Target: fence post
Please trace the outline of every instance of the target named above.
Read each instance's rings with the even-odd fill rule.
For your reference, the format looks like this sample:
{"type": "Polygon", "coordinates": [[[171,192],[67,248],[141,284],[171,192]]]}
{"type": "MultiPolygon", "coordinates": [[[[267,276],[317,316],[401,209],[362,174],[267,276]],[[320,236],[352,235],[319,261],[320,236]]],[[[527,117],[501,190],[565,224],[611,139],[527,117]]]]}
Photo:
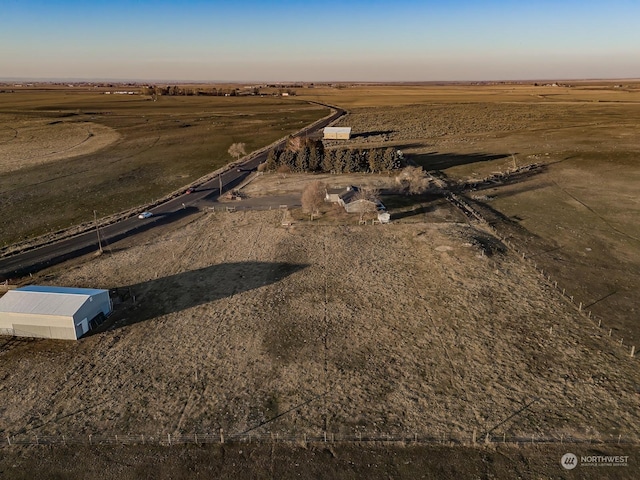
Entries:
{"type": "Polygon", "coordinates": [[[630,357],[634,357],[635,351],[635,346],[632,346],[631,348],[630,357]]]}
{"type": "Polygon", "coordinates": [[[220,432],[219,430],[220,436],[220,443],[223,444],[224,444],[224,432],[223,428],[220,428],[220,432]]]}
{"type": "Polygon", "coordinates": [[[168,437],[168,444],[171,445],[171,436],[169,432],[168,437]]]}
{"type": "Polygon", "coordinates": [[[8,445],[11,445],[10,437],[11,436],[7,435],[7,439],[8,445]]]}
{"type": "Polygon", "coordinates": [[[476,439],[477,431],[474,427],[472,438],[472,443],[474,444],[476,443],[476,439]]]}
{"type": "Polygon", "coordinates": [[[325,430],[324,432],[324,441],[326,444],[327,440],[327,435],[325,430]]]}

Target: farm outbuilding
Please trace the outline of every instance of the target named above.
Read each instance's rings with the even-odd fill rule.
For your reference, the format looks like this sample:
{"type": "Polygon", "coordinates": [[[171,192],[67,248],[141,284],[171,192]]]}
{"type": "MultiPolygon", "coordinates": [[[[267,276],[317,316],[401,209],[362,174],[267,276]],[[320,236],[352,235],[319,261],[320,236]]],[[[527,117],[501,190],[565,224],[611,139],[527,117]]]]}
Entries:
{"type": "Polygon", "coordinates": [[[0,334],[20,336],[74,340],[79,338],[101,323],[104,318],[112,312],[112,306],[108,290],[75,288],[43,286],[28,286],[8,291],[0,300],[0,334]]]}
{"type": "Polygon", "coordinates": [[[339,140],[346,140],[350,139],[351,131],[351,127],[325,127],[323,131],[324,135],[324,139],[339,140]]]}
{"type": "Polygon", "coordinates": [[[351,200],[358,191],[358,188],[354,186],[348,186],[345,188],[331,188],[325,190],[325,201],[333,203],[338,203],[339,205],[344,207],[346,203],[350,202],[351,200]]]}

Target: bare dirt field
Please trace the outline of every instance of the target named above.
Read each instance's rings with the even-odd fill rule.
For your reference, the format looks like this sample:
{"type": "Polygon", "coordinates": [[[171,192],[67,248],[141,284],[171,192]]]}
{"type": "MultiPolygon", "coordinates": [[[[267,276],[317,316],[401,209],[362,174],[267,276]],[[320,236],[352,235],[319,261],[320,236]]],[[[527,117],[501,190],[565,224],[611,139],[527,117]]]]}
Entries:
{"type": "MultiPolygon", "coordinates": [[[[575,478],[590,480],[637,478],[637,461],[638,449],[627,446],[612,446],[607,449],[609,454],[629,457],[628,467],[613,467],[581,468],[571,471],[561,469],[560,460],[567,450],[567,446],[533,446],[482,448],[385,444],[336,444],[305,446],[293,446],[286,444],[261,445],[256,443],[249,445],[151,447],[147,446],[112,447],[108,446],[72,446],[55,449],[5,450],[0,458],[0,475],[7,480],[56,479],[109,480],[170,479],[177,480],[199,478],[252,479],[345,479],[364,478],[376,480],[424,478],[442,480],[477,479],[510,479],[515,478],[529,480],[575,478]]],[[[602,455],[602,451],[594,446],[570,447],[579,456],[602,455]]]]}

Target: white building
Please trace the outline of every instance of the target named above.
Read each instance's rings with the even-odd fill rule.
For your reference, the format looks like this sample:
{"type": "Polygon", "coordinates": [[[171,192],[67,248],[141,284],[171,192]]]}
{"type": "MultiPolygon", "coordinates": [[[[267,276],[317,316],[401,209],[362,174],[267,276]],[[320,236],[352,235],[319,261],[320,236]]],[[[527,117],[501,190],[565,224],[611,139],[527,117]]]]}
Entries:
{"type": "Polygon", "coordinates": [[[30,337],[50,338],[74,340],[79,338],[101,323],[107,315],[111,314],[112,308],[108,290],[39,286],[29,286],[9,291],[0,299],[0,334],[30,337]]]}
{"type": "Polygon", "coordinates": [[[324,135],[324,139],[331,140],[339,139],[346,140],[350,139],[351,131],[351,127],[325,127],[323,131],[324,135]]]}

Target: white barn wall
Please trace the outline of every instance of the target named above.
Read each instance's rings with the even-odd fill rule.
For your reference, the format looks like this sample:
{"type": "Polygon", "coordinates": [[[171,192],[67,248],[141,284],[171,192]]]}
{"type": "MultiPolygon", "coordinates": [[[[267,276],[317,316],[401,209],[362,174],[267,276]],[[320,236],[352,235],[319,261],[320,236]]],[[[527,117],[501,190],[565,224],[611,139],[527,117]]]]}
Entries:
{"type": "Polygon", "coordinates": [[[61,287],[35,287],[27,287],[23,290],[17,289],[7,293],[8,298],[0,298],[0,334],[40,337],[71,340],[77,339],[88,332],[91,320],[102,313],[106,318],[112,310],[111,302],[108,290],[82,289],[65,289],[61,287]],[[41,292],[32,290],[28,288],[47,289],[51,291],[41,292]]]}

